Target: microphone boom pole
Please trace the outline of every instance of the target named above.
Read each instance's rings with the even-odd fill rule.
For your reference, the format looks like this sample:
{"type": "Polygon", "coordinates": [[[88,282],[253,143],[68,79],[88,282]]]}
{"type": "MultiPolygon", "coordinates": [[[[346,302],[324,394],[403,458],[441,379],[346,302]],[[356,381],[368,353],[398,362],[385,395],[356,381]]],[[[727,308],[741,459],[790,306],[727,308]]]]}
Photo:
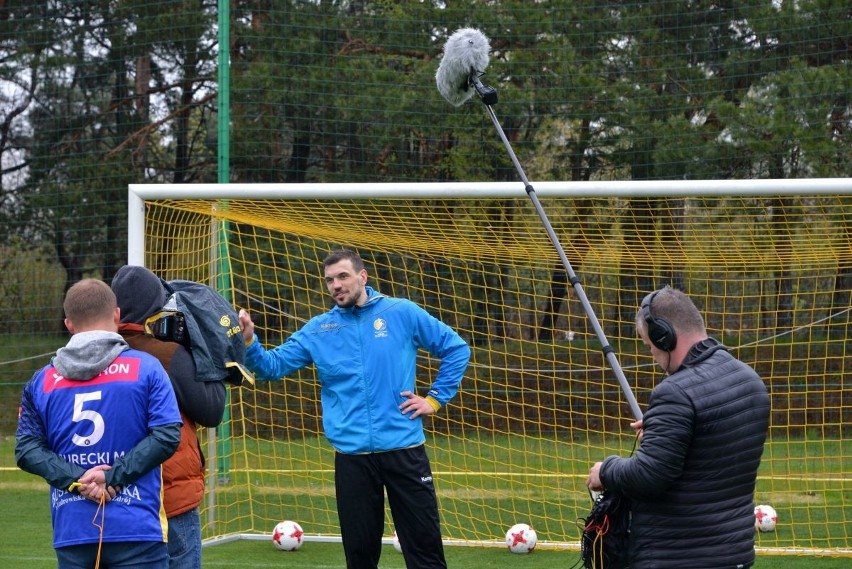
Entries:
{"type": "Polygon", "coordinates": [[[576,294],[580,300],[586,314],[589,319],[601,345],[603,354],[615,374],[635,418],[639,421],[643,416],[642,412],[618,361],[613,349],[610,345],[584,290],[580,280],[575,273],[553,228],[544,209],[541,204],[496,116],[492,107],[497,101],[497,94],[494,88],[482,84],[479,78],[482,74],[478,71],[472,70],[469,77],[469,88],[474,88],[483,102],[490,117],[525,187],[526,192],[532,202],[545,229],[561,260],[576,294]]]}

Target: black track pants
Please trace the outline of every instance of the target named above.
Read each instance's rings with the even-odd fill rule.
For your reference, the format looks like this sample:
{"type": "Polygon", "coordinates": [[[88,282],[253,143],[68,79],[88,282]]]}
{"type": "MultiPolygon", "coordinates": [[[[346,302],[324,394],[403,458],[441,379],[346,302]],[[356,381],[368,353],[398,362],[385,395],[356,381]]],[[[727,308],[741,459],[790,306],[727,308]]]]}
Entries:
{"type": "Polygon", "coordinates": [[[376,569],[381,555],[385,508],[384,495],[386,490],[395,529],[398,535],[408,569],[446,569],[446,564],[441,538],[438,508],[431,470],[425,446],[378,453],[357,455],[335,453],[335,481],[337,505],[347,569],[376,569]]]}

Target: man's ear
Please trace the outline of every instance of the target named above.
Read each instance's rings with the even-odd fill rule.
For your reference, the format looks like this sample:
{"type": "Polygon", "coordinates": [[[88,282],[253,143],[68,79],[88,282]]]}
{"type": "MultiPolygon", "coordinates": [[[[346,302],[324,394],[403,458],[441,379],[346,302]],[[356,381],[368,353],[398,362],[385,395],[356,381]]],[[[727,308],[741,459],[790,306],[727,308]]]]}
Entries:
{"type": "Polygon", "coordinates": [[[120,307],[116,307],[114,313],[114,322],[117,328],[120,325],[121,321],[121,314],[120,307]]]}
{"type": "Polygon", "coordinates": [[[72,335],[75,333],[73,323],[67,318],[64,319],[64,324],[66,328],[72,335]]]}

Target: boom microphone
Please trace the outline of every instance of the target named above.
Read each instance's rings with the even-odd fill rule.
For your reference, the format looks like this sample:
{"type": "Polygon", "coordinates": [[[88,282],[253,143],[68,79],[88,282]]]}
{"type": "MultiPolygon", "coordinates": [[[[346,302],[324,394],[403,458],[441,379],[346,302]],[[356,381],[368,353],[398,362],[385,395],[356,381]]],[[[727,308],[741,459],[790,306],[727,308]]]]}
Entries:
{"type": "Polygon", "coordinates": [[[439,91],[444,98],[453,105],[458,107],[465,103],[476,92],[482,97],[486,104],[495,104],[497,99],[495,90],[482,84],[479,79],[489,62],[489,40],[480,30],[472,28],[462,28],[453,33],[446,42],[443,56],[436,73],[436,83],[439,91]]]}
{"type": "Polygon", "coordinates": [[[532,202],[560,258],[576,294],[582,305],[601,344],[603,353],[615,374],[635,418],[642,419],[642,413],[637,401],[600,324],[580,281],[574,271],[544,210],[492,108],[497,101],[496,90],[481,83],[480,79],[489,62],[489,40],[481,31],[473,28],[462,28],[453,33],[446,42],[443,56],[436,73],[437,87],[442,96],[457,108],[471,98],[474,92],[478,93],[525,187],[525,191],[532,202]]]}

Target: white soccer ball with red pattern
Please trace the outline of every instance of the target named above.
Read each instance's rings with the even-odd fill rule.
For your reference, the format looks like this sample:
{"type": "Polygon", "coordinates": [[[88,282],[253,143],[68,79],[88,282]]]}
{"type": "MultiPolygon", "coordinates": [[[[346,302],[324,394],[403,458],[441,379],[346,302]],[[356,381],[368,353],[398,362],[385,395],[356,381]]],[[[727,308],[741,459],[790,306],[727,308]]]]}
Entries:
{"type": "Polygon", "coordinates": [[[768,505],[759,505],[754,508],[755,520],[755,529],[760,532],[771,532],[775,530],[778,518],[776,510],[772,507],[768,505]]]}
{"type": "Polygon", "coordinates": [[[276,548],[283,551],[294,551],[300,548],[303,542],[304,533],[300,525],[296,522],[288,520],[277,523],[272,534],[272,541],[276,548]]]}
{"type": "Polygon", "coordinates": [[[534,529],[529,525],[525,523],[519,523],[512,526],[506,534],[506,543],[510,552],[520,554],[525,554],[533,551],[537,543],[537,535],[534,529]]]}

